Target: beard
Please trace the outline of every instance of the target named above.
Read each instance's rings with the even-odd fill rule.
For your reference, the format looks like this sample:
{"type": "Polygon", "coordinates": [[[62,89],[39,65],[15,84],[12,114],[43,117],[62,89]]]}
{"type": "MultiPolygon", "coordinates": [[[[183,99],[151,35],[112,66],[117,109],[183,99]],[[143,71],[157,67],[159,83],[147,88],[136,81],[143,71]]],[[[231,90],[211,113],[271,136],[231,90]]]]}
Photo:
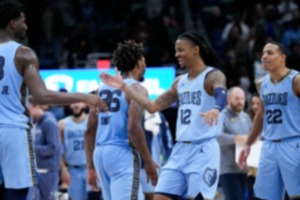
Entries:
{"type": "Polygon", "coordinates": [[[72,113],[72,115],[76,118],[80,117],[85,111],[85,108],[83,108],[77,113],[76,114],[73,110],[72,113]]]}
{"type": "Polygon", "coordinates": [[[244,106],[240,105],[236,105],[230,104],[230,108],[233,109],[231,110],[237,113],[241,112],[242,111],[243,111],[244,106]]]}

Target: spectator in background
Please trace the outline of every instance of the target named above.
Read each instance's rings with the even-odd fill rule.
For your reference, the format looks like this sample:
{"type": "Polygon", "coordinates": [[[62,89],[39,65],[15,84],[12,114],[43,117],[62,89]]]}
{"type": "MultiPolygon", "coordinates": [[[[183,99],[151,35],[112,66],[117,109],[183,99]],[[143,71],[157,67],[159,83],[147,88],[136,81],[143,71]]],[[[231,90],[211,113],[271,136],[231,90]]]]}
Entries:
{"type": "Polygon", "coordinates": [[[235,15],[234,20],[226,24],[222,34],[222,37],[223,41],[226,41],[228,38],[233,27],[237,27],[239,29],[240,33],[242,39],[245,40],[249,37],[250,33],[250,31],[249,26],[242,21],[241,16],[237,15],[235,15]]]}
{"type": "Polygon", "coordinates": [[[264,19],[260,20],[258,24],[262,25],[263,26],[268,37],[269,37],[276,41],[280,40],[281,38],[282,33],[281,26],[278,21],[277,17],[276,13],[277,14],[275,7],[271,4],[268,4],[266,8],[266,16],[264,19]]]}
{"type": "Polygon", "coordinates": [[[290,46],[290,50],[291,54],[287,56],[287,60],[286,63],[287,67],[294,69],[298,71],[300,71],[300,49],[299,42],[292,42],[290,46]]]}
{"type": "MultiPolygon", "coordinates": [[[[168,122],[162,112],[157,112],[152,114],[146,111],[145,110],[143,121],[143,127],[145,134],[145,136],[149,150],[155,163],[157,163],[159,167],[163,166],[165,164],[171,153],[173,145],[173,141],[168,122]]],[[[141,175],[141,183],[142,189],[145,195],[146,200],[154,200],[154,187],[151,183],[147,181],[147,176],[142,161],[142,168],[140,173],[141,175]]]]}
{"type": "Polygon", "coordinates": [[[252,122],[254,119],[254,117],[259,108],[261,104],[261,101],[259,96],[257,95],[259,94],[253,94],[250,100],[250,102],[248,108],[248,113],[252,122]]]}
{"type": "MultiPolygon", "coordinates": [[[[32,97],[30,98],[29,111],[31,116],[35,122],[35,126],[32,131],[34,140],[34,147],[36,158],[37,163],[38,183],[37,185],[38,191],[39,200],[55,200],[55,194],[58,190],[59,173],[60,159],[60,152],[61,146],[59,138],[59,130],[57,122],[52,113],[44,111],[40,105],[36,103],[32,97]]],[[[29,200],[34,199],[29,197],[29,200]]],[[[33,193],[29,193],[30,196],[33,193]]]]}
{"type": "Polygon", "coordinates": [[[222,37],[222,32],[227,21],[225,16],[222,12],[220,7],[218,6],[214,6],[212,9],[211,15],[205,20],[206,24],[206,29],[210,40],[212,44],[216,49],[216,50],[220,55],[224,56],[224,46],[223,48],[224,43],[222,37]]]}
{"type": "Polygon", "coordinates": [[[249,7],[246,11],[248,15],[247,18],[247,24],[252,27],[256,25],[257,23],[265,18],[265,9],[262,3],[259,2],[255,4],[253,9],[249,10],[249,7]]]}
{"type": "Polygon", "coordinates": [[[247,47],[248,46],[249,57],[252,58],[250,59],[254,58],[254,53],[258,51],[261,52],[261,49],[262,51],[264,45],[267,41],[267,36],[264,27],[260,24],[259,24],[252,28],[252,36],[249,40],[247,47]]]}
{"type": "Polygon", "coordinates": [[[294,42],[299,42],[300,40],[300,14],[298,10],[294,10],[296,11],[293,11],[293,17],[290,22],[289,20],[288,27],[284,32],[283,34],[282,43],[284,44],[288,51],[288,54],[290,54],[290,53],[289,49],[291,44],[294,42]]]}
{"type": "Polygon", "coordinates": [[[292,14],[291,14],[293,11],[298,9],[298,5],[292,0],[282,0],[280,4],[278,4],[277,9],[281,17],[280,21],[283,25],[286,22],[290,21],[292,18],[292,14]]]}
{"type": "Polygon", "coordinates": [[[58,68],[60,64],[62,57],[62,50],[63,24],[63,20],[61,12],[58,10],[54,2],[52,1],[48,1],[45,3],[45,7],[42,15],[41,18],[42,33],[43,39],[41,43],[40,52],[39,50],[40,56],[41,68],[47,69],[51,69],[58,68]]]}
{"type": "Polygon", "coordinates": [[[221,157],[220,180],[220,184],[224,192],[226,200],[243,200],[245,196],[246,192],[247,184],[247,175],[246,170],[240,170],[235,160],[235,146],[237,145],[244,144],[246,140],[252,125],[251,119],[247,113],[243,111],[245,106],[245,94],[243,90],[239,87],[233,87],[228,90],[228,94],[227,98],[228,106],[224,110],[224,115],[225,115],[222,134],[217,138],[220,144],[221,150],[221,157]]]}

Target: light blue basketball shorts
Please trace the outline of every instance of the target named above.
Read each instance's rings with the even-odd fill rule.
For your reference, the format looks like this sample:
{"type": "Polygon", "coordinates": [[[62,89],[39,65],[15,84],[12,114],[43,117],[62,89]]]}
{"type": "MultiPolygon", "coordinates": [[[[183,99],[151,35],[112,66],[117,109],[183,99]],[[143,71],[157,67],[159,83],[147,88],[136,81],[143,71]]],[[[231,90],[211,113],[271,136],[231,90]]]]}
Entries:
{"type": "Polygon", "coordinates": [[[154,193],[155,189],[155,188],[152,184],[150,180],[149,181],[148,183],[147,180],[147,175],[145,169],[141,169],[140,173],[140,177],[142,190],[144,193],[154,193]]]}
{"type": "Polygon", "coordinates": [[[259,164],[257,175],[254,187],[255,196],[267,200],[281,200],[284,194],[285,189],[290,197],[300,197],[300,137],[298,138],[293,138],[275,142],[265,140],[262,147],[259,164]]]}
{"type": "Polygon", "coordinates": [[[5,184],[5,188],[16,189],[20,189],[30,187],[37,183],[36,166],[32,142],[32,138],[30,133],[28,130],[20,128],[0,128],[0,166],[5,184]]]}
{"type": "Polygon", "coordinates": [[[138,153],[134,150],[129,147],[120,146],[114,145],[104,145],[102,146],[97,146],[94,151],[93,158],[94,163],[97,174],[100,179],[100,184],[102,193],[105,200],[120,200],[131,199],[140,200],[144,199],[140,184],[140,159],[138,153]]]}
{"type": "Polygon", "coordinates": [[[72,200],[86,200],[87,198],[87,193],[89,190],[89,188],[87,184],[86,177],[87,173],[86,168],[85,166],[81,167],[68,166],[68,170],[70,175],[71,183],[68,189],[69,196],[70,196],[72,200]]]}
{"type": "Polygon", "coordinates": [[[168,161],[160,173],[158,183],[155,189],[156,193],[170,194],[188,198],[195,198],[200,192],[205,199],[213,199],[216,193],[219,178],[220,156],[220,150],[219,145],[215,138],[197,142],[177,142],[174,147],[168,161]]]}

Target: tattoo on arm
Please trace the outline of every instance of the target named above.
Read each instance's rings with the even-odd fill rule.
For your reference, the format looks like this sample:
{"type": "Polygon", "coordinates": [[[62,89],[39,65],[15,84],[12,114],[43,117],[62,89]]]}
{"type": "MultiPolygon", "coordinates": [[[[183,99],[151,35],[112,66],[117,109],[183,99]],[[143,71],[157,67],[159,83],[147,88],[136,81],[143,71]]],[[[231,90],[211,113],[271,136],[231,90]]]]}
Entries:
{"type": "Polygon", "coordinates": [[[220,87],[222,88],[226,88],[226,78],[224,74],[224,73],[219,70],[212,70],[207,76],[205,82],[205,86],[206,90],[209,94],[213,94],[213,90],[216,88],[220,87]]]}
{"type": "Polygon", "coordinates": [[[172,85],[172,86],[169,90],[165,92],[161,95],[155,100],[155,104],[159,107],[159,110],[161,110],[165,109],[169,107],[175,102],[178,100],[177,87],[178,82],[179,82],[180,77],[181,76],[177,77],[172,85]]]}
{"type": "Polygon", "coordinates": [[[175,80],[171,89],[164,93],[153,102],[147,97],[149,96],[141,95],[141,91],[136,88],[132,86],[129,87],[127,86],[124,91],[125,91],[126,95],[128,98],[133,100],[143,107],[144,108],[151,113],[152,112],[156,112],[164,109],[170,106],[174,102],[178,99],[177,95],[177,91],[175,86],[174,85],[177,84],[177,81],[175,80]]]}
{"type": "Polygon", "coordinates": [[[128,98],[133,100],[143,107],[143,108],[148,109],[150,106],[152,102],[151,101],[148,97],[140,94],[139,91],[133,90],[135,89],[131,89],[127,88],[129,89],[125,90],[126,95],[128,98]]]}

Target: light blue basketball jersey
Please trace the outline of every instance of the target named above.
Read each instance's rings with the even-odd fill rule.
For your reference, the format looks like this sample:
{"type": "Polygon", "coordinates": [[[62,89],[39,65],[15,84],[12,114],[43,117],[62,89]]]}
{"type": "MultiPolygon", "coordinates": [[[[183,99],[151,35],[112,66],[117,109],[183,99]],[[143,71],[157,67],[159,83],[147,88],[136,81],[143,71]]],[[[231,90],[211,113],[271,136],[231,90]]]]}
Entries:
{"type": "Polygon", "coordinates": [[[177,86],[177,90],[179,99],[179,104],[177,121],[176,130],[176,141],[196,141],[211,138],[216,136],[220,134],[223,122],[224,116],[221,112],[219,118],[218,125],[214,125],[210,127],[207,124],[203,123],[203,118],[198,114],[204,113],[212,109],[215,103],[215,98],[207,93],[204,87],[205,79],[208,73],[215,69],[211,67],[207,67],[202,73],[198,75],[195,79],[191,80],[188,79],[188,73],[181,76],[177,86]]]}
{"type": "Polygon", "coordinates": [[[271,82],[270,75],[266,75],[263,79],[260,89],[260,95],[264,105],[264,112],[263,133],[262,137],[265,139],[270,140],[287,139],[285,138],[300,137],[300,115],[296,113],[300,110],[300,98],[295,95],[292,87],[294,78],[299,72],[291,70],[289,74],[282,80],[279,83],[275,84],[271,82]]]}
{"type": "Polygon", "coordinates": [[[17,70],[14,62],[16,50],[22,45],[13,41],[8,41],[10,42],[0,43],[0,114],[0,127],[12,127],[29,128],[29,113],[27,109],[28,104],[27,101],[28,88],[25,84],[24,80],[17,70]]]}
{"type": "MultiPolygon", "coordinates": [[[[98,115],[98,124],[96,140],[96,145],[109,145],[114,144],[112,145],[128,146],[129,144],[127,124],[128,126],[128,106],[129,106],[124,93],[121,90],[113,88],[107,85],[103,85],[100,89],[98,93],[99,97],[104,100],[107,104],[109,108],[108,112],[100,112],[98,115]]],[[[138,82],[133,79],[124,79],[125,83],[130,86],[132,84],[138,82]]]]}
{"type": "Polygon", "coordinates": [[[68,165],[84,165],[86,164],[86,160],[84,146],[84,136],[87,126],[88,119],[87,115],[86,118],[80,123],[76,123],[72,118],[72,116],[70,116],[65,118],[64,139],[65,159],[68,165]]]}

